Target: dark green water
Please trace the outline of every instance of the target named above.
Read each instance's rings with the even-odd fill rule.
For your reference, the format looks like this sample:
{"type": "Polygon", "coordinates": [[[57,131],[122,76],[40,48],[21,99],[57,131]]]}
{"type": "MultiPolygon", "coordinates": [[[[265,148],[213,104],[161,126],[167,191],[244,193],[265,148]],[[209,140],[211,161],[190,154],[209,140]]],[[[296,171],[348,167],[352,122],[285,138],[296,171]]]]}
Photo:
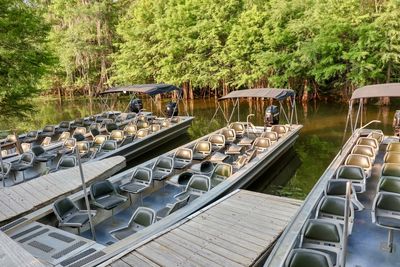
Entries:
{"type": "MultiPolygon", "coordinates": [[[[293,149],[289,151],[270,169],[256,182],[249,187],[253,190],[298,198],[304,198],[314,185],[341,147],[343,133],[347,111],[347,106],[341,103],[327,102],[310,103],[306,106],[298,106],[299,123],[305,125],[293,149]]],[[[66,100],[62,101],[42,99],[32,99],[37,109],[26,118],[13,119],[0,123],[0,129],[21,132],[33,129],[40,129],[47,124],[55,124],[63,120],[71,120],[91,114],[101,112],[104,108],[99,100],[66,100]]],[[[140,159],[142,161],[152,158],[158,153],[166,152],[177,146],[182,145],[207,133],[225,125],[223,117],[220,112],[215,121],[210,122],[216,108],[216,101],[212,100],[195,100],[186,104],[189,114],[196,117],[187,135],[180,137],[160,149],[155,153],[149,153],[140,159]]],[[[395,104],[391,107],[381,107],[374,105],[369,105],[364,115],[367,120],[378,119],[382,121],[380,127],[387,135],[392,133],[391,125],[395,109],[395,104]]],[[[246,116],[249,112],[256,115],[250,120],[255,124],[262,125],[264,112],[267,103],[242,101],[240,105],[240,120],[246,120],[246,116]]],[[[129,98],[121,99],[108,99],[109,106],[122,111],[126,108],[129,98]]],[[[144,107],[148,110],[160,114],[166,102],[164,101],[156,106],[149,101],[144,101],[144,107]]],[[[232,103],[227,102],[222,105],[227,115],[232,107],[232,103]]],[[[181,115],[185,106],[180,105],[181,115]]],[[[237,111],[233,117],[237,120],[237,111]]]]}

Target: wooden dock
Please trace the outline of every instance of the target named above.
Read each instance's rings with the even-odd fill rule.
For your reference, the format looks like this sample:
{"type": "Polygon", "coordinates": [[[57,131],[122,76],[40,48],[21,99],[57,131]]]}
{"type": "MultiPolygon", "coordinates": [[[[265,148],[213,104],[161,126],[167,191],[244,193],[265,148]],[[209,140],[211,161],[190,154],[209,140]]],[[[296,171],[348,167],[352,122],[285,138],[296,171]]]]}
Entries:
{"type": "MultiPolygon", "coordinates": [[[[72,168],[60,171],[36,178],[26,182],[10,187],[0,188],[0,225],[3,225],[18,218],[23,215],[45,206],[52,202],[61,196],[68,195],[81,190],[81,179],[79,171],[79,167],[72,168]]],[[[104,179],[110,176],[125,167],[125,158],[120,156],[110,158],[99,161],[90,162],[83,164],[84,177],[87,184],[100,179],[104,179]]]]}
{"type": "Polygon", "coordinates": [[[102,266],[120,267],[137,266],[249,266],[254,264],[269,251],[276,240],[300,207],[301,201],[243,190],[237,190],[232,193],[192,215],[182,222],[133,248],[118,255],[103,263],[102,266]]]}

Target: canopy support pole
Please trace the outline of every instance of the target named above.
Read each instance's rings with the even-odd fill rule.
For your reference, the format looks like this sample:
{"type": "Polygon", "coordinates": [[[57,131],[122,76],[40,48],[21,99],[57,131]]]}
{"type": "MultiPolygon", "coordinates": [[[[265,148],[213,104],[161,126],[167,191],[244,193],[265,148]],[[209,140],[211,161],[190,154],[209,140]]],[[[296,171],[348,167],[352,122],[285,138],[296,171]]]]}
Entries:
{"type": "Polygon", "coordinates": [[[236,108],[237,104],[238,106],[239,99],[238,97],[234,104],[233,109],[229,118],[229,121],[227,121],[228,125],[226,126],[229,126],[229,124],[231,121],[234,114],[234,112],[236,108]]]}
{"type": "Polygon", "coordinates": [[[4,166],[3,162],[2,151],[2,146],[0,142],[0,162],[1,172],[2,180],[3,188],[5,188],[5,178],[6,180],[4,166]]]}
{"type": "Polygon", "coordinates": [[[361,107],[361,105],[362,107],[361,102],[359,102],[359,105],[357,113],[356,118],[354,125],[353,132],[357,129],[357,126],[360,115],[361,107]]]}
{"type": "Polygon", "coordinates": [[[340,152],[340,154],[342,153],[346,135],[349,123],[351,124],[351,120],[352,106],[352,100],[350,100],[349,103],[349,108],[344,131],[342,141],[340,152]]]}
{"type": "Polygon", "coordinates": [[[285,118],[287,122],[288,123],[289,123],[289,119],[284,108],[282,104],[282,101],[279,101],[280,106],[282,111],[283,111],[285,118]]]}

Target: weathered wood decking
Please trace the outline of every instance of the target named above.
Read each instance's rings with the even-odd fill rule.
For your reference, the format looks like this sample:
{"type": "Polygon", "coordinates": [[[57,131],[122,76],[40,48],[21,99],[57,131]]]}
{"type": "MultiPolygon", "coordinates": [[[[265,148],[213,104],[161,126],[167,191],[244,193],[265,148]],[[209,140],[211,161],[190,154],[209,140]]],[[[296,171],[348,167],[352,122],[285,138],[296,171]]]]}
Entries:
{"type": "Polygon", "coordinates": [[[44,267],[45,265],[35,258],[28,252],[23,249],[19,244],[14,241],[9,237],[0,231],[0,266],[15,267],[44,267]]]}
{"type": "Polygon", "coordinates": [[[233,193],[196,213],[187,220],[173,227],[166,232],[137,247],[128,253],[123,253],[106,262],[110,266],[184,266],[249,266],[255,263],[272,245],[282,232],[290,220],[295,214],[301,205],[301,201],[253,192],[242,190],[238,190],[233,193]]]}
{"type": "MultiPolygon", "coordinates": [[[[60,196],[70,194],[81,189],[81,180],[79,171],[79,167],[76,167],[52,173],[11,187],[0,188],[0,226],[15,219],[20,216],[49,204],[60,196]]],[[[87,183],[100,179],[104,179],[110,176],[125,167],[125,158],[120,156],[110,158],[99,161],[90,162],[83,164],[84,177],[87,183]]]]}

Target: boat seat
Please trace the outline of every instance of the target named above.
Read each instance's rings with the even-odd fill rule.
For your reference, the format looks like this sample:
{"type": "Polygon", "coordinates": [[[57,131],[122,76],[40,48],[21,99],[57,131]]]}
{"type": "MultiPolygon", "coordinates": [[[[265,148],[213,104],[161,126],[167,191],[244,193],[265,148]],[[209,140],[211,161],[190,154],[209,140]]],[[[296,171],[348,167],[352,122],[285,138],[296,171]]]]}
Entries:
{"type": "Polygon", "coordinates": [[[318,251],[324,252],[329,251],[334,253],[336,257],[333,262],[335,266],[339,266],[342,250],[343,245],[341,225],[336,222],[327,221],[319,219],[309,219],[306,223],[302,230],[301,235],[300,247],[302,248],[320,250],[318,251]]]}
{"type": "MultiPolygon", "coordinates": [[[[329,180],[325,189],[324,192],[326,196],[336,196],[345,198],[346,196],[346,189],[348,180],[342,180],[336,179],[334,180],[329,180]]],[[[353,185],[351,187],[351,195],[350,197],[353,204],[357,207],[358,211],[360,211],[364,209],[364,207],[358,199],[357,196],[356,191],[353,185]]]]}
{"type": "Polygon", "coordinates": [[[400,142],[392,142],[388,144],[386,150],[388,152],[400,152],[400,142]]]}
{"type": "Polygon", "coordinates": [[[96,121],[96,117],[94,116],[90,116],[89,118],[85,119],[84,118],[83,125],[85,127],[87,127],[91,125],[92,123],[96,121]]]}
{"type": "Polygon", "coordinates": [[[29,143],[35,142],[38,138],[38,131],[31,131],[27,133],[25,138],[23,140],[24,142],[29,143]]]}
{"type": "Polygon", "coordinates": [[[71,123],[68,121],[62,121],[62,123],[61,121],[56,129],[56,133],[61,133],[67,131],[69,131],[71,128],[71,123]]]}
{"type": "Polygon", "coordinates": [[[278,133],[276,132],[269,131],[271,132],[264,132],[260,135],[262,136],[260,137],[267,138],[269,139],[271,143],[275,143],[278,140],[279,136],[278,138],[278,133]]]}
{"type": "MultiPolygon", "coordinates": [[[[77,228],[80,235],[80,230],[85,224],[89,222],[89,218],[87,210],[83,210],[79,209],[77,205],[72,201],[68,198],[64,198],[58,200],[54,202],[53,206],[53,210],[58,220],[58,227],[68,227],[77,228]]],[[[90,213],[92,217],[96,215],[96,211],[90,209],[90,213]]]]}
{"type": "Polygon", "coordinates": [[[400,230],[400,195],[396,193],[383,192],[379,192],[376,196],[373,203],[371,212],[372,222],[373,223],[381,227],[385,228],[389,230],[387,247],[390,253],[392,252],[393,244],[393,230],[400,230]]]}
{"type": "Polygon", "coordinates": [[[371,170],[372,166],[370,159],[370,158],[364,155],[353,154],[349,154],[346,159],[345,164],[346,165],[358,166],[362,168],[363,168],[367,175],[368,178],[370,175],[371,170]]]}
{"type": "Polygon", "coordinates": [[[74,130],[73,134],[73,138],[74,136],[79,134],[84,136],[87,132],[87,129],[84,127],[78,127],[74,130]]]}
{"type": "Polygon", "coordinates": [[[194,174],[191,178],[186,187],[184,191],[174,196],[176,200],[181,201],[186,198],[189,197],[188,203],[189,202],[207,192],[211,189],[211,185],[210,178],[207,176],[198,174],[194,174]]]}
{"type": "Polygon", "coordinates": [[[180,123],[181,122],[181,118],[177,116],[173,116],[175,117],[171,117],[170,122],[173,123],[180,123]]]}
{"type": "Polygon", "coordinates": [[[86,141],[79,141],[81,142],[77,142],[76,147],[78,150],[79,154],[81,158],[85,158],[89,156],[91,154],[90,147],[90,143],[86,141]]]}
{"type": "Polygon", "coordinates": [[[236,139],[236,134],[235,130],[228,128],[223,128],[222,130],[221,128],[220,134],[224,135],[225,136],[225,140],[226,144],[228,144],[233,143],[236,139]]]}
{"type": "Polygon", "coordinates": [[[110,133],[115,130],[118,130],[118,127],[116,123],[112,122],[110,123],[105,124],[105,127],[108,133],[110,133]]]}
{"type": "Polygon", "coordinates": [[[211,154],[212,148],[212,144],[208,141],[198,141],[195,145],[193,149],[193,159],[198,160],[202,160],[204,159],[211,154]]]}
{"type": "Polygon", "coordinates": [[[365,145],[355,145],[352,150],[351,153],[352,154],[356,154],[368,156],[370,158],[371,162],[373,162],[375,158],[375,151],[373,147],[365,145]]]}
{"type": "Polygon", "coordinates": [[[40,134],[40,136],[45,137],[50,137],[54,136],[55,132],[55,126],[51,125],[46,125],[48,126],[45,126],[40,134]]]}
{"type": "Polygon", "coordinates": [[[378,185],[377,191],[380,192],[388,192],[400,194],[400,178],[396,177],[386,177],[384,176],[380,178],[378,185]]]}
{"type": "Polygon", "coordinates": [[[142,114],[141,114],[137,116],[136,119],[137,122],[141,121],[146,122],[148,121],[146,116],[142,114]]]}
{"type": "Polygon", "coordinates": [[[190,171],[192,171],[194,173],[207,175],[207,176],[211,175],[211,174],[215,167],[215,164],[212,164],[214,163],[208,160],[204,160],[206,161],[202,161],[201,163],[195,164],[192,165],[190,171]]]}
{"type": "Polygon", "coordinates": [[[210,178],[211,182],[211,186],[212,188],[216,186],[232,175],[233,170],[232,165],[224,163],[218,163],[214,169],[212,173],[210,178]]]}
{"type": "Polygon", "coordinates": [[[80,118],[77,119],[76,118],[72,124],[71,123],[71,128],[74,129],[78,127],[83,127],[84,125],[84,119],[80,118]]]}
{"type": "Polygon", "coordinates": [[[236,134],[237,137],[242,137],[245,133],[246,128],[245,127],[243,123],[239,122],[234,122],[229,125],[229,128],[234,130],[236,134]]]}
{"type": "Polygon", "coordinates": [[[98,131],[102,130],[101,129],[101,125],[99,123],[93,122],[92,122],[89,127],[89,129],[90,131],[94,129],[96,129],[98,131]]]}
{"type": "Polygon", "coordinates": [[[108,141],[108,136],[106,135],[99,135],[95,136],[92,143],[92,147],[96,148],[100,148],[107,139],[108,141]]]}
{"type": "Polygon", "coordinates": [[[58,141],[62,141],[63,142],[67,140],[69,137],[70,139],[70,132],[66,131],[65,131],[63,132],[62,132],[58,139],[58,141]]]}
{"type": "Polygon", "coordinates": [[[193,152],[191,149],[183,148],[178,148],[175,153],[173,157],[174,164],[174,168],[177,169],[181,169],[185,168],[192,163],[193,156],[193,152]]]}
{"type": "Polygon", "coordinates": [[[3,183],[3,187],[5,187],[5,179],[9,177],[9,174],[11,170],[11,163],[6,162],[2,162],[4,163],[0,164],[0,179],[1,179],[3,183]]]}
{"type": "Polygon", "coordinates": [[[243,136],[237,144],[240,146],[251,146],[253,143],[254,141],[255,140],[250,138],[246,136],[244,138],[243,136]]]}
{"type": "Polygon", "coordinates": [[[77,161],[76,157],[71,155],[72,156],[64,156],[61,158],[60,159],[55,170],[55,171],[62,170],[70,168],[77,166],[77,161]]]}
{"type": "MultiPolygon", "coordinates": [[[[148,168],[142,167],[137,167],[134,172],[133,172],[129,182],[128,182],[124,184],[120,185],[120,189],[131,194],[135,194],[140,193],[150,186],[152,181],[152,170],[148,168]]],[[[131,202],[132,204],[131,195],[130,197],[131,202]]]]}
{"type": "Polygon", "coordinates": [[[51,143],[51,137],[45,137],[42,142],[41,145],[42,146],[49,146],[51,143]]]}
{"type": "Polygon", "coordinates": [[[107,153],[115,150],[118,149],[118,145],[117,141],[113,140],[105,140],[103,144],[102,144],[100,148],[100,152],[104,152],[107,153]]]}
{"type": "Polygon", "coordinates": [[[144,129],[149,127],[149,123],[146,121],[139,120],[136,124],[138,130],[139,129],[144,129]]]}
{"type": "Polygon", "coordinates": [[[290,253],[288,257],[285,262],[285,267],[333,267],[331,260],[329,255],[323,252],[310,249],[293,249],[290,253]]]}
{"type": "Polygon", "coordinates": [[[22,154],[19,160],[11,165],[11,171],[18,172],[22,172],[23,176],[23,180],[25,181],[25,170],[26,170],[32,167],[34,162],[35,158],[34,154],[31,152],[26,152],[22,154]]]}
{"type": "Polygon", "coordinates": [[[114,140],[119,144],[117,145],[121,145],[124,142],[126,137],[125,138],[124,131],[122,130],[113,130],[110,135],[110,140],[114,140]]]}
{"type": "Polygon", "coordinates": [[[155,222],[156,216],[155,211],[149,208],[145,207],[138,207],[131,217],[127,225],[123,227],[110,231],[111,236],[117,240],[121,240],[149,226],[155,222]]]}
{"type": "Polygon", "coordinates": [[[276,132],[278,136],[278,138],[282,137],[283,136],[288,132],[288,128],[284,125],[273,125],[271,128],[271,132],[276,132]]]}
{"type": "Polygon", "coordinates": [[[392,163],[384,163],[382,166],[382,171],[381,176],[387,176],[400,177],[400,164],[392,163]]]}
{"type": "Polygon", "coordinates": [[[137,126],[133,124],[129,124],[125,126],[124,131],[125,135],[130,137],[134,137],[136,134],[137,130],[137,126]]]}
{"type": "Polygon", "coordinates": [[[56,154],[54,153],[50,153],[45,151],[43,147],[39,145],[31,147],[31,150],[35,156],[35,160],[39,162],[48,162],[52,160],[56,157],[56,154]]]}
{"type": "Polygon", "coordinates": [[[400,152],[387,152],[384,157],[384,163],[389,163],[400,164],[400,152]]]}
{"type": "MultiPolygon", "coordinates": [[[[332,220],[337,222],[343,225],[344,221],[345,199],[341,197],[333,196],[323,196],[318,205],[316,214],[315,219],[321,219],[332,220]]],[[[353,226],[354,220],[354,208],[351,201],[350,203],[349,222],[349,234],[351,234],[353,226]]]]}
{"type": "Polygon", "coordinates": [[[76,139],[74,138],[67,138],[69,139],[65,140],[62,146],[57,152],[57,154],[62,155],[68,154],[73,152],[76,146],[76,139]]]}
{"type": "Polygon", "coordinates": [[[254,140],[252,147],[252,148],[257,150],[257,151],[261,153],[267,150],[271,145],[271,143],[269,139],[268,138],[258,137],[254,140]]]}
{"type": "Polygon", "coordinates": [[[363,193],[366,191],[366,175],[364,171],[361,167],[357,166],[347,165],[343,165],[338,168],[336,175],[336,179],[351,181],[353,186],[357,189],[360,189],[356,192],[363,193]]]}
{"type": "Polygon", "coordinates": [[[379,145],[377,140],[373,138],[365,137],[360,137],[357,142],[357,145],[365,145],[373,147],[376,152],[379,148],[379,145]]]}
{"type": "Polygon", "coordinates": [[[153,180],[158,180],[158,181],[166,179],[172,172],[173,170],[174,164],[174,160],[170,157],[160,156],[156,161],[153,166],[152,170],[153,174],[153,180]]]}
{"type": "Polygon", "coordinates": [[[149,128],[150,132],[151,132],[153,133],[161,130],[161,128],[160,124],[151,124],[149,128]]]}
{"type": "Polygon", "coordinates": [[[149,130],[147,129],[139,129],[136,134],[136,139],[142,139],[148,136],[149,132],[149,130]]]}
{"type": "Polygon", "coordinates": [[[214,134],[209,136],[208,140],[211,144],[212,146],[212,150],[214,151],[219,150],[225,147],[225,136],[221,134],[214,134]]]}
{"type": "Polygon", "coordinates": [[[377,140],[378,144],[382,143],[383,139],[384,139],[384,135],[382,131],[371,131],[373,132],[369,133],[367,137],[369,138],[373,138],[373,139],[377,140]]]}
{"type": "Polygon", "coordinates": [[[118,194],[116,190],[111,182],[107,180],[97,181],[92,184],[90,188],[90,195],[93,201],[94,205],[102,209],[111,210],[127,201],[127,197],[118,194]]]}
{"type": "Polygon", "coordinates": [[[173,203],[170,203],[166,205],[167,206],[163,208],[158,211],[156,215],[158,220],[162,219],[183,207],[187,205],[190,196],[188,194],[187,197],[173,203]]]}
{"type": "Polygon", "coordinates": [[[11,135],[7,135],[5,139],[5,145],[9,145],[14,144],[17,142],[18,138],[15,134],[9,134],[11,135]]]}
{"type": "Polygon", "coordinates": [[[21,148],[23,153],[26,152],[27,152],[31,149],[32,145],[31,143],[21,143],[21,148]]]}
{"type": "Polygon", "coordinates": [[[167,120],[163,120],[161,123],[161,128],[168,128],[170,126],[170,122],[167,120]]]}

